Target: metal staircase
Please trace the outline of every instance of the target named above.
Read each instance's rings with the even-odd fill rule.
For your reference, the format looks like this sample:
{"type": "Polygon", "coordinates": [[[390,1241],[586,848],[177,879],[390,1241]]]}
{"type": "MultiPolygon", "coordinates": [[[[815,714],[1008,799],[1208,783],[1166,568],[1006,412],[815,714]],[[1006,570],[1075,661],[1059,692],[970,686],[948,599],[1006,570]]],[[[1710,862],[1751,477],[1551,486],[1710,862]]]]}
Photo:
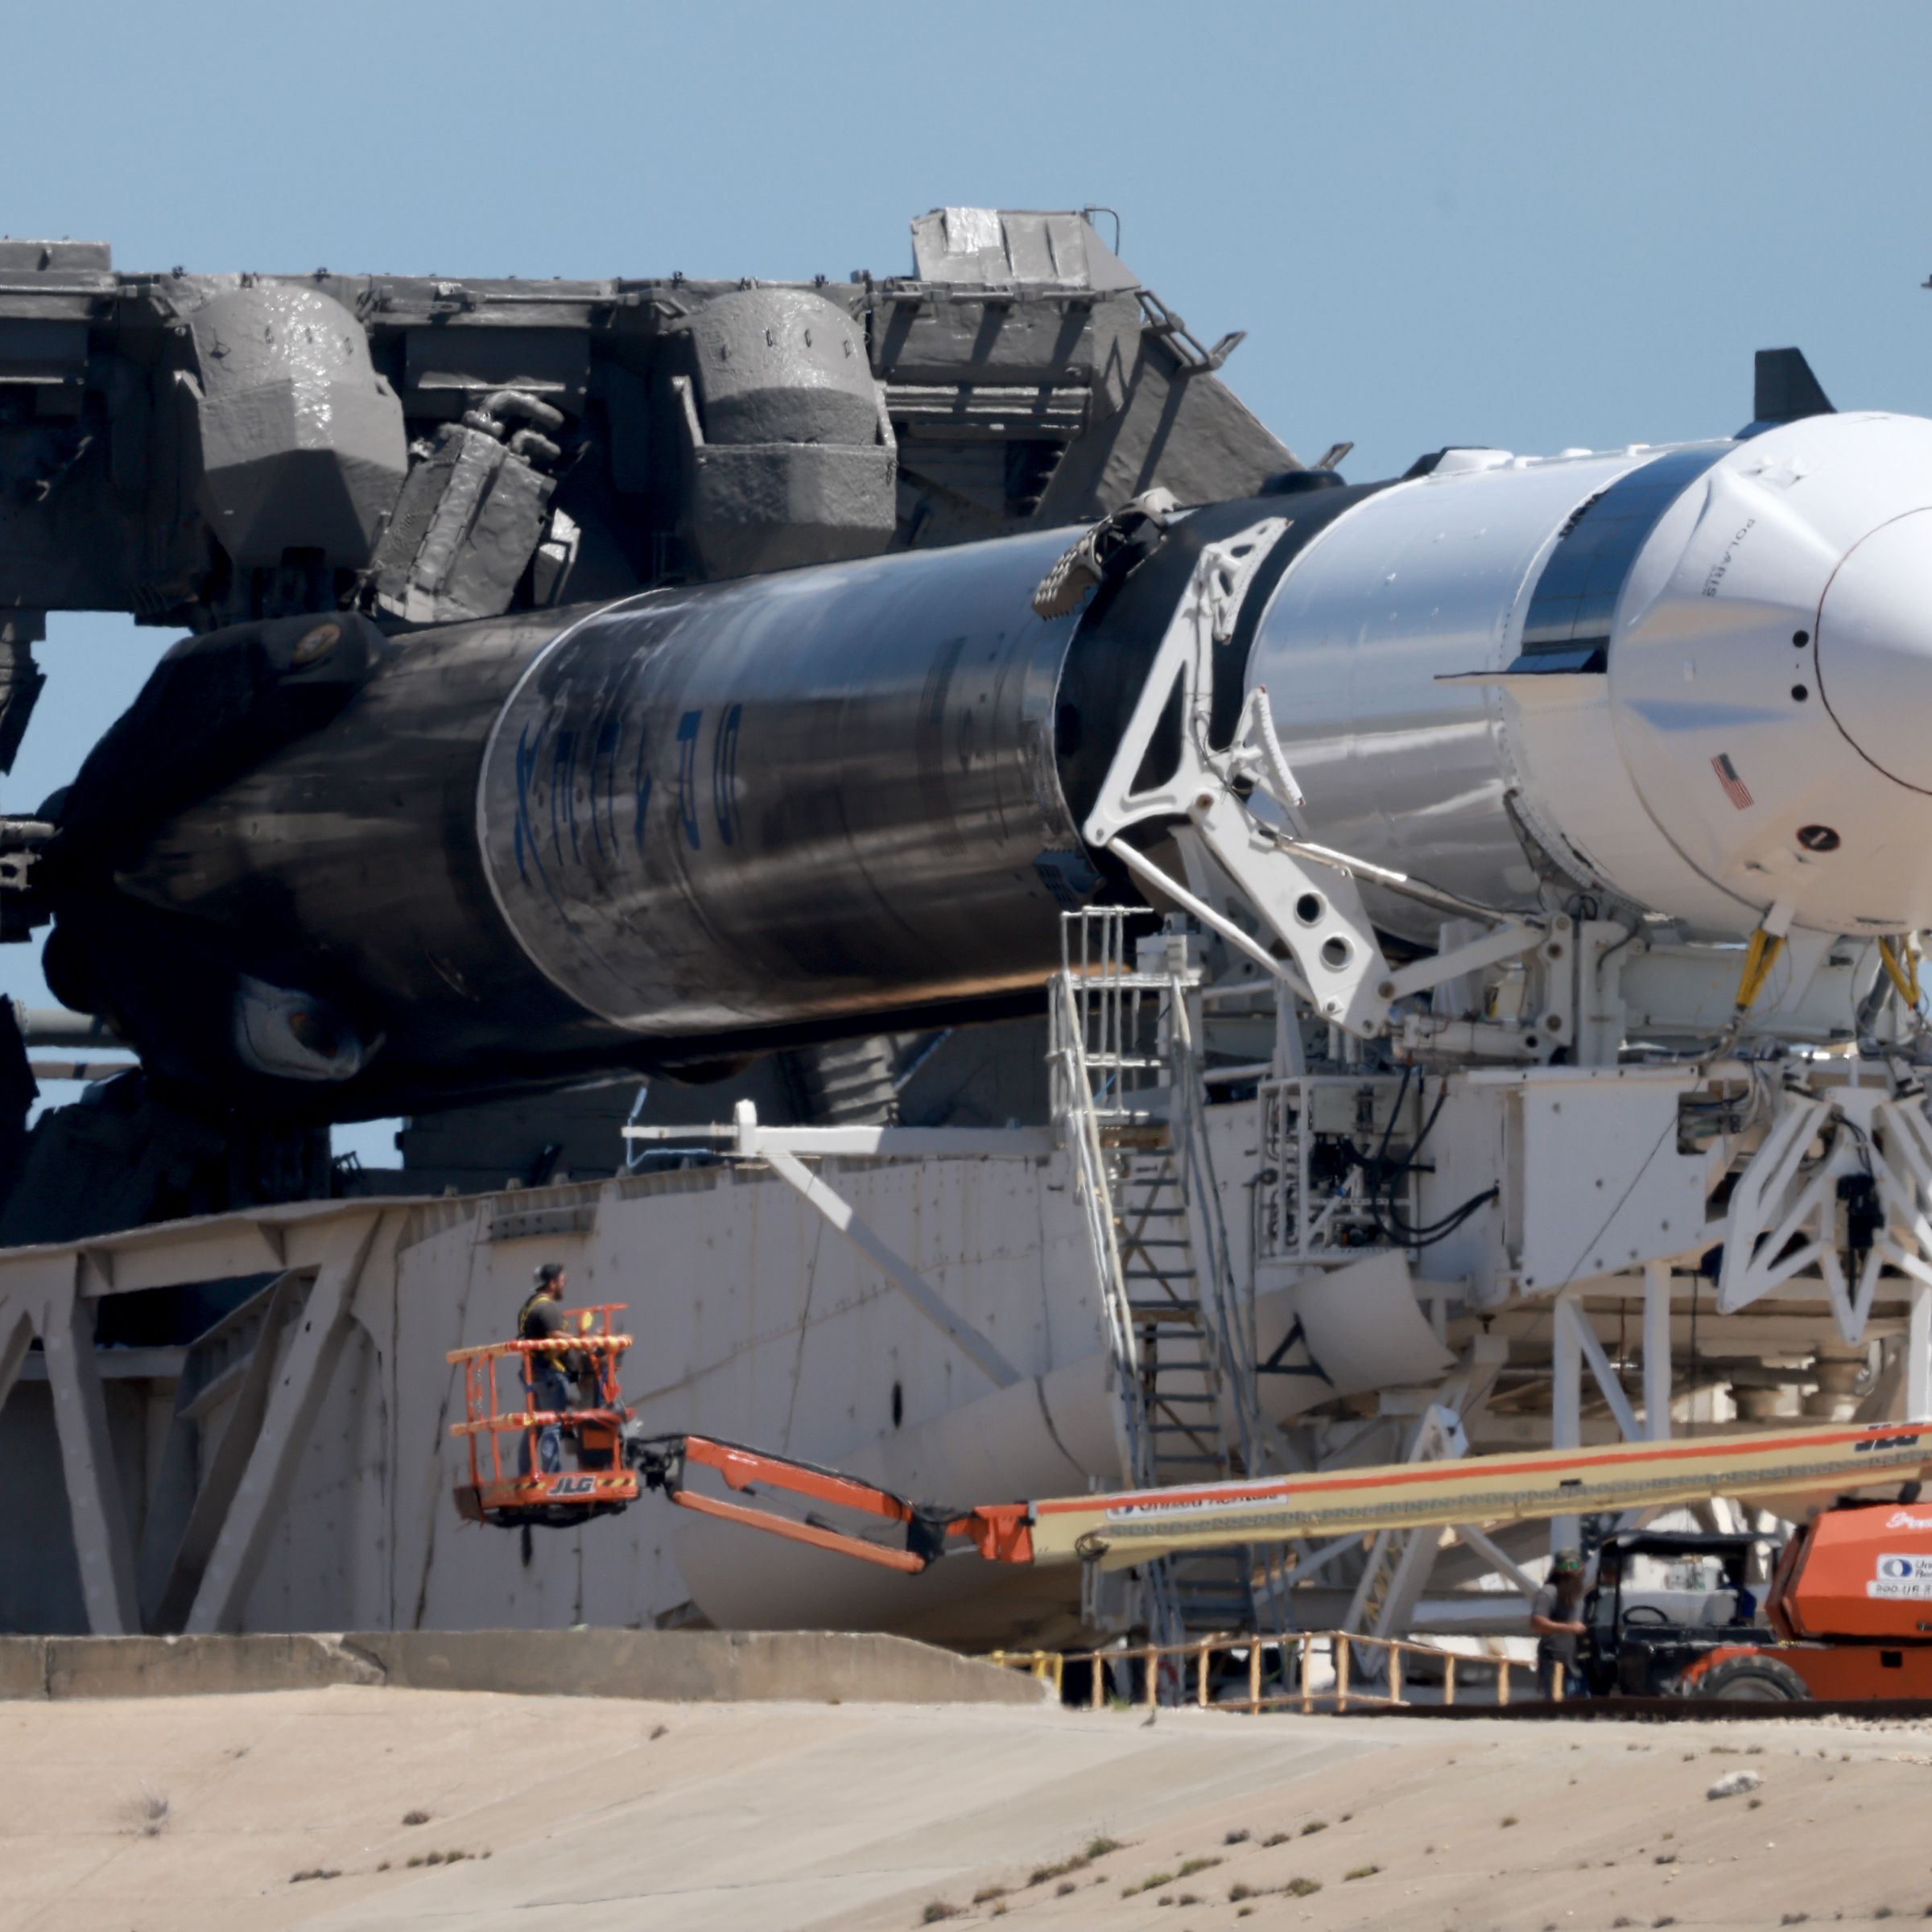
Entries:
{"type": "MultiPolygon", "coordinates": [[[[1056,1124],[1074,1159],[1100,1285],[1119,1402],[1124,1476],[1137,1487],[1169,1486],[1220,1480],[1264,1468],[1269,1430],[1256,1406],[1251,1320],[1233,1279],[1205,1129],[1193,975],[1183,934],[1161,934],[1130,961],[1126,913],[1110,907],[1064,914],[1062,968],[1053,984],[1052,1047],[1056,1124]]],[[[1257,1596],[1254,1553],[1240,1549],[1147,1566],[1142,1616],[1156,1641],[1173,1644],[1231,1632],[1282,1629],[1283,1607],[1271,1583],[1257,1596]]]]}

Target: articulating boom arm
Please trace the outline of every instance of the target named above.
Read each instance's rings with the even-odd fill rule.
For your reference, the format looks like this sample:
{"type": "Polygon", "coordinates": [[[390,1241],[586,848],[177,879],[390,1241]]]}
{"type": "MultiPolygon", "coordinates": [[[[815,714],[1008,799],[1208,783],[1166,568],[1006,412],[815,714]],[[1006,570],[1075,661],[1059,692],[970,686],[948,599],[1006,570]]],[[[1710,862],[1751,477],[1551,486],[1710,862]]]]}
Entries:
{"type": "Polygon", "coordinates": [[[1352,1470],[982,1506],[962,1512],[910,1502],[870,1484],[810,1464],[695,1435],[635,1440],[628,1450],[644,1481],[683,1507],[915,1575],[956,1544],[969,1544],[989,1560],[1025,1563],[1088,1560],[1113,1569],[1183,1551],[1436,1525],[1494,1524],[1607,1510],[1678,1507],[1721,1495],[1742,1498],[1827,1498],[1846,1490],[1920,1479],[1932,1465],[1932,1422],[1839,1428],[1814,1428],[1352,1470]],[[691,1469],[714,1468],[732,1489],[748,1492],[755,1483],[906,1525],[902,1550],[832,1528],[701,1494],[687,1486],[691,1469]]]}
{"type": "Polygon", "coordinates": [[[989,1560],[1027,1562],[1024,1504],[964,1512],[909,1501],[889,1491],[819,1466],[696,1435],[628,1439],[625,1453],[646,1488],[658,1489],[679,1506],[909,1574],[918,1574],[943,1553],[949,1538],[968,1540],[989,1560]],[[705,1495],[687,1486],[693,1467],[711,1468],[734,1491],[753,1494],[754,1483],[905,1526],[905,1546],[902,1550],[807,1518],[803,1520],[705,1495]]]}

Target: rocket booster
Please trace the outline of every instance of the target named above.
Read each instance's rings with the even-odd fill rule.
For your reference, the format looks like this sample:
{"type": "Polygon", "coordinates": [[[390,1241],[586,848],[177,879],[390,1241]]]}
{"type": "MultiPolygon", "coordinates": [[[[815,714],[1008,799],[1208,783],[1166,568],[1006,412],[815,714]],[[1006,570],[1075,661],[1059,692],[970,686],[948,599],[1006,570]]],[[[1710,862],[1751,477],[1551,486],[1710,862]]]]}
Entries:
{"type": "MultiPolygon", "coordinates": [[[[295,1116],[348,1119],[630,1067],[690,1068],[795,1042],[1032,1008],[1065,906],[1129,889],[1129,873],[1084,835],[1152,660],[1208,545],[1265,526],[1269,543],[1217,638],[1213,733],[1224,739],[1257,685],[1300,792],[1299,836],[1501,911],[1528,914],[1575,898],[1670,918],[1693,939],[1794,930],[1878,936],[1932,924],[1932,422],[1847,413],[1761,427],[1741,439],[1534,459],[1452,449],[1387,485],[1293,472],[1278,492],[1150,522],[1114,551],[1095,591],[1069,616],[1037,616],[1033,593],[1076,532],[1042,532],[386,638],[353,614],[245,625],[177,646],[63,798],[35,879],[56,924],[47,970],[67,1004],[106,1016],[162,1076],[295,1116]]],[[[1384,931],[1433,947],[1441,914],[1366,882],[1363,897],[1384,931]]]]}

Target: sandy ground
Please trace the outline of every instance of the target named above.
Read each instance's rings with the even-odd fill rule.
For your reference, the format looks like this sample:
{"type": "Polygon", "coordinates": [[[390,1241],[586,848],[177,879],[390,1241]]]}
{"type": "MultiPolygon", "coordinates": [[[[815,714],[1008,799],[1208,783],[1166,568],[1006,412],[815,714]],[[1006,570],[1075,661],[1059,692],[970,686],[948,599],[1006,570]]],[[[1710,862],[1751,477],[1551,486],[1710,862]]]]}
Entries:
{"type": "Polygon", "coordinates": [[[931,1707],[683,1706],[340,1688],[226,1698],[1,1705],[0,1929],[96,1932],[279,1927],[666,1932],[902,1932],[927,1922],[1116,1932],[1386,1926],[1568,1932],[1624,1926],[1745,1927],[1925,1917],[1932,1910],[1932,1733],[1916,1726],[1542,1724],[1164,1713],[1151,1728],[1139,1713],[931,1707]],[[1741,1769],[1762,1779],[1750,1794],[1711,1800],[1712,1782],[1741,1769]]]}

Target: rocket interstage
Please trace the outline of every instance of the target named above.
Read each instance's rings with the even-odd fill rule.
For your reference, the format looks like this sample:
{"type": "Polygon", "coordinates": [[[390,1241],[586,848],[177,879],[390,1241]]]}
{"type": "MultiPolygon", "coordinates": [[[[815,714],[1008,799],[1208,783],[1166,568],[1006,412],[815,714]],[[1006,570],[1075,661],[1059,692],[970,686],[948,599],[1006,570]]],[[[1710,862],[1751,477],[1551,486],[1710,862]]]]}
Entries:
{"type": "Polygon", "coordinates": [[[1050,532],[643,595],[617,605],[383,638],[359,617],[247,625],[179,646],[76,781],[39,877],[57,923],[47,971],[66,1004],[105,1014],[165,1078],[312,1117],[353,1117],[625,1068],[717,1062],[799,1041],[1034,1008],[1067,906],[1131,890],[1182,815],[1085,841],[1166,640],[1206,604],[1201,705],[1163,710],[1133,781],[1154,788],[1192,733],[1216,756],[1265,702],[1273,749],[1300,803],[1243,786],[1244,811],[1354,865],[1375,929],[1414,949],[1443,944],[1445,905],[1531,919],[1586,899],[1604,916],[1659,914],[1690,939],[1736,940],[1760,929],[1880,936],[1932,924],[1932,766],[1918,716],[1932,695],[1932,422],[1844,414],[1777,425],[1739,440],[1536,459],[1460,449],[1393,484],[1356,487],[1309,472],[1257,498],[1156,515],[1109,554],[1096,590],[1071,616],[1040,617],[1032,597],[1077,532],[1050,532]]]}

